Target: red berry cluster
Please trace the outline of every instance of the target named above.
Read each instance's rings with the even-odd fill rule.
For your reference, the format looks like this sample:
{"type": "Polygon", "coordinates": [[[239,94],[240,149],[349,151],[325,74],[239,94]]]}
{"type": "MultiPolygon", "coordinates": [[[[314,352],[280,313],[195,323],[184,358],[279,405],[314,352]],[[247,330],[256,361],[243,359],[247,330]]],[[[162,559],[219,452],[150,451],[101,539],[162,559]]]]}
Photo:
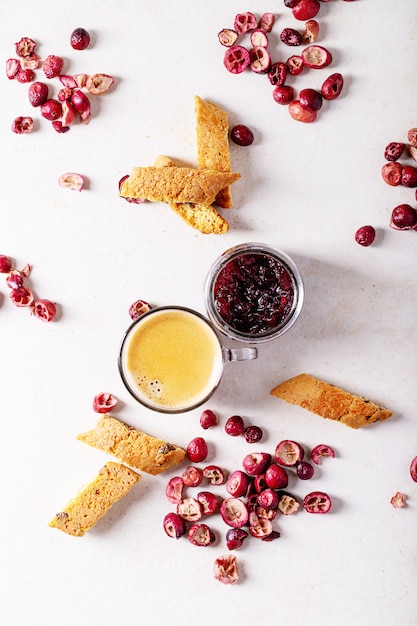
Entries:
{"type": "Polygon", "coordinates": [[[308,88],[300,90],[297,99],[294,87],[287,82],[288,77],[299,75],[305,69],[322,69],[330,65],[333,59],[329,50],[314,43],[319,36],[320,28],[319,23],[312,18],[317,14],[320,7],[318,0],[301,0],[293,5],[293,14],[296,19],[305,21],[304,32],[288,27],[283,29],[280,34],[280,40],[284,45],[292,47],[305,46],[298,54],[292,54],[284,61],[273,61],[269,48],[268,34],[272,29],[275,22],[274,13],[265,13],[259,19],[251,12],[237,14],[234,21],[234,27],[222,29],[218,34],[219,43],[227,48],[223,61],[227,70],[233,74],[239,74],[248,69],[258,74],[265,74],[274,88],[271,95],[278,104],[287,105],[292,119],[306,123],[315,121],[324,100],[330,101],[336,99],[342,91],[344,82],[343,77],[340,73],[333,73],[325,79],[319,90],[308,88]],[[250,40],[250,47],[243,46],[240,39],[247,34],[250,40]]]}
{"type": "MultiPolygon", "coordinates": [[[[6,74],[9,79],[25,84],[29,84],[28,97],[30,104],[34,107],[39,107],[41,116],[52,123],[53,129],[59,133],[67,132],[78,117],[82,123],[86,124],[90,121],[91,115],[90,101],[83,88],[90,95],[102,95],[110,89],[114,82],[114,78],[106,74],[99,73],[90,75],[84,73],[73,75],[62,74],[64,59],[59,56],[51,54],[42,61],[36,52],[37,42],[28,37],[22,37],[15,45],[16,54],[18,58],[9,58],[6,62],[6,74]],[[56,98],[50,97],[50,87],[47,83],[40,81],[35,81],[35,71],[42,66],[45,79],[52,79],[58,77],[62,84],[56,98]]],[[[27,134],[34,130],[33,116],[19,116],[12,122],[12,131],[18,134],[27,134]]],[[[88,33],[82,29],[76,29],[79,36],[79,31],[84,31],[84,40],[78,36],[74,39],[72,32],[70,41],[73,49],[85,49],[85,42],[90,39],[88,33]]]]}
{"type": "MultiPolygon", "coordinates": [[[[391,186],[401,186],[409,188],[417,188],[417,168],[409,163],[400,162],[400,158],[410,157],[417,162],[417,128],[411,128],[407,133],[407,137],[408,143],[402,142],[391,142],[385,147],[384,155],[386,162],[382,167],[381,171],[384,182],[391,186]]],[[[392,211],[390,221],[390,225],[393,229],[400,230],[417,230],[417,210],[409,204],[404,203],[396,206],[392,211]]],[[[415,192],[415,198],[417,201],[417,189],[415,192]]]]}
{"type": "Polygon", "coordinates": [[[28,264],[21,270],[13,268],[11,258],[5,255],[0,255],[0,273],[6,274],[6,283],[10,290],[9,296],[13,303],[18,307],[28,307],[34,315],[39,319],[45,322],[50,322],[55,318],[57,310],[55,304],[49,300],[45,299],[36,299],[32,290],[25,285],[25,281],[30,274],[31,268],[28,264]]]}

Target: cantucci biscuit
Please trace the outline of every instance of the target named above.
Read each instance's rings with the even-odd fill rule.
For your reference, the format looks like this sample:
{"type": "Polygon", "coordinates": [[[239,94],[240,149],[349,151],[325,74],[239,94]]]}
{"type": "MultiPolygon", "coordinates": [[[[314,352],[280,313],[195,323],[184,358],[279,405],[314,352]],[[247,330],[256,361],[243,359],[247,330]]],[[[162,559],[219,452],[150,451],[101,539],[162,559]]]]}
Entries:
{"type": "Polygon", "coordinates": [[[383,421],[393,416],[391,411],[375,404],[366,398],[355,395],[310,375],[303,373],[280,384],[271,390],[271,394],[292,404],[297,405],[324,418],[338,421],[352,428],[357,429],[377,421],[383,421]]]}
{"type": "Polygon", "coordinates": [[[208,169],[204,170],[186,167],[160,167],[151,166],[147,167],[134,167],[131,174],[122,184],[120,192],[121,197],[134,198],[140,198],[156,202],[182,202],[210,204],[214,201],[218,192],[222,189],[240,178],[240,174],[232,172],[222,172],[208,169]]]}
{"type": "MultiPolygon", "coordinates": [[[[187,224],[205,234],[222,234],[228,231],[229,227],[228,223],[216,210],[212,205],[193,203],[178,203],[170,202],[169,205],[187,224]]],[[[169,157],[164,155],[159,155],[155,161],[155,167],[175,167],[176,163],[169,157]]]]}
{"type": "Polygon", "coordinates": [[[103,517],[112,506],[129,492],[133,486],[139,482],[141,476],[130,468],[121,464],[110,462],[102,467],[95,478],[78,493],[67,505],[64,509],[57,513],[49,525],[73,536],[81,536],[95,525],[98,520],[103,517]]]}
{"type": "MultiPolygon", "coordinates": [[[[198,166],[199,168],[229,172],[231,169],[228,132],[229,132],[228,117],[228,113],[217,105],[209,101],[201,99],[199,96],[195,96],[195,103],[196,119],[198,166]]],[[[221,208],[231,208],[233,203],[231,189],[230,185],[219,191],[214,202],[221,208]]]]}
{"type": "Polygon", "coordinates": [[[97,448],[115,456],[119,460],[135,468],[153,475],[166,471],[183,462],[186,452],[180,447],[145,433],[107,414],[103,414],[98,420],[94,429],[78,435],[77,439],[93,447],[97,448]]]}

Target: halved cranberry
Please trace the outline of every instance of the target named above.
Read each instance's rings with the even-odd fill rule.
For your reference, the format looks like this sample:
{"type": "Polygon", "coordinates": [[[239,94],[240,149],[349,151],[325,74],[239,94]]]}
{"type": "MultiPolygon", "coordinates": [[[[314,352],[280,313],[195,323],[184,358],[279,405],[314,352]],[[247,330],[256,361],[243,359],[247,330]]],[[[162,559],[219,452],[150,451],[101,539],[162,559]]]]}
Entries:
{"type": "Polygon", "coordinates": [[[330,52],[325,48],[318,45],[314,44],[306,47],[302,52],[302,56],[304,64],[306,67],[314,69],[321,69],[331,64],[332,60],[332,56],[330,52]]]}
{"type": "Polygon", "coordinates": [[[319,23],[313,19],[308,19],[305,24],[305,29],[303,33],[302,38],[303,43],[310,43],[310,44],[315,42],[319,34],[320,28],[319,23]]]}
{"type": "Polygon", "coordinates": [[[292,55],[287,59],[286,64],[287,69],[289,74],[295,76],[301,74],[304,68],[304,62],[302,56],[298,55],[292,55]]]}
{"type": "Polygon", "coordinates": [[[272,85],[283,85],[285,82],[287,74],[287,67],[285,63],[281,62],[276,62],[272,64],[270,69],[268,73],[268,78],[272,85]]]}
{"type": "Polygon", "coordinates": [[[256,29],[257,25],[257,20],[255,15],[251,12],[246,12],[244,13],[240,13],[236,15],[234,22],[234,28],[238,34],[245,34],[251,30],[256,29]]]}
{"type": "Polygon", "coordinates": [[[151,309],[151,305],[147,302],[143,300],[139,299],[134,302],[129,308],[129,315],[133,321],[137,319],[143,314],[151,309]]]}
{"type": "Polygon", "coordinates": [[[321,87],[321,93],[323,97],[327,100],[333,100],[337,98],[340,94],[343,88],[344,80],[342,74],[338,73],[333,73],[324,81],[321,87]]]}
{"type": "Polygon", "coordinates": [[[268,38],[264,31],[258,28],[252,32],[250,36],[250,41],[252,46],[255,47],[260,47],[267,48],[268,44],[268,38]]]}
{"type": "Polygon", "coordinates": [[[183,496],[184,482],[181,476],[174,476],[168,481],[165,492],[167,498],[171,503],[175,504],[179,504],[182,500],[183,496]]]}
{"type": "Polygon", "coordinates": [[[286,467],[291,467],[302,461],[304,454],[304,448],[300,444],[295,441],[291,440],[283,440],[278,443],[275,449],[275,458],[278,463],[286,467]]]}
{"type": "Polygon", "coordinates": [[[328,494],[320,491],[316,491],[310,493],[305,496],[303,504],[304,504],[304,508],[308,513],[319,514],[323,514],[327,513],[330,509],[332,504],[331,499],[328,494]]]}
{"type": "Polygon", "coordinates": [[[220,509],[220,513],[224,522],[231,527],[238,528],[245,526],[248,522],[249,518],[249,513],[246,505],[241,499],[233,497],[225,499],[222,503],[220,509]]]}
{"type": "Polygon", "coordinates": [[[214,411],[210,410],[211,409],[206,409],[201,413],[200,418],[200,424],[202,428],[206,430],[207,429],[213,427],[217,425],[217,416],[214,411]]]}
{"type": "Polygon", "coordinates": [[[230,47],[234,45],[235,44],[237,40],[239,35],[238,34],[235,30],[231,29],[223,29],[218,33],[218,37],[220,44],[226,47],[230,47]]]}
{"type": "Polygon", "coordinates": [[[191,462],[199,462],[203,461],[207,458],[208,454],[208,447],[206,442],[204,438],[200,437],[197,437],[190,441],[187,447],[187,453],[188,457],[191,462]]]}
{"type": "Polygon", "coordinates": [[[315,121],[317,117],[317,112],[309,107],[303,106],[299,99],[291,101],[288,109],[291,116],[294,120],[299,121],[305,123],[311,123],[315,121]]]}
{"type": "Polygon", "coordinates": [[[108,412],[114,408],[118,404],[117,398],[110,393],[106,392],[102,392],[98,394],[93,398],[93,410],[98,413],[102,413],[104,414],[108,412]]]}
{"type": "Polygon", "coordinates": [[[265,471],[271,460],[271,456],[269,453],[261,452],[257,452],[255,453],[247,454],[243,459],[242,464],[244,469],[249,475],[254,476],[261,474],[265,471]]]}
{"type": "Polygon", "coordinates": [[[271,520],[265,518],[259,517],[255,514],[252,513],[249,528],[249,533],[254,537],[262,539],[269,536],[272,532],[273,529],[271,520]]]}
{"type": "Polygon", "coordinates": [[[11,290],[9,296],[15,305],[19,307],[25,307],[32,306],[34,300],[34,296],[31,290],[25,287],[21,286],[11,290]]]}
{"type": "Polygon", "coordinates": [[[220,582],[224,584],[236,584],[239,579],[239,573],[237,565],[237,560],[235,556],[230,554],[228,555],[224,555],[215,559],[214,566],[214,578],[220,582]]]}
{"type": "Polygon", "coordinates": [[[417,128],[412,128],[408,130],[407,134],[407,138],[409,142],[412,146],[417,148],[417,128]]]}
{"type": "Polygon", "coordinates": [[[229,435],[235,437],[242,435],[244,433],[245,427],[243,418],[239,415],[234,415],[229,417],[225,424],[225,432],[229,435]]]}
{"type": "Polygon", "coordinates": [[[292,46],[297,46],[301,45],[303,38],[300,32],[293,28],[287,27],[282,30],[280,34],[280,39],[285,45],[292,46]]]}
{"type": "Polygon", "coordinates": [[[190,526],[187,536],[189,541],[194,545],[204,547],[211,545],[215,540],[215,536],[213,532],[209,527],[209,526],[203,523],[197,523],[190,526]]]}
{"type": "Polygon", "coordinates": [[[271,64],[271,58],[268,51],[266,47],[260,46],[254,46],[249,51],[250,65],[250,69],[256,73],[261,74],[266,73],[269,71],[271,64]]]}
{"type": "Polygon", "coordinates": [[[164,529],[166,533],[169,537],[177,539],[182,536],[186,534],[186,525],[184,520],[176,513],[170,512],[164,517],[163,524],[164,529]]]}
{"type": "Polygon", "coordinates": [[[405,144],[400,142],[390,142],[386,147],[384,152],[384,156],[387,161],[397,161],[402,155],[405,149],[405,144]]]}
{"type": "Polygon", "coordinates": [[[187,521],[192,521],[190,522],[198,521],[202,516],[202,507],[200,503],[194,498],[187,497],[183,499],[177,506],[177,514],[182,518],[187,521]]]}
{"type": "Polygon", "coordinates": [[[311,452],[311,457],[314,463],[319,464],[322,457],[327,456],[334,458],[335,454],[333,448],[325,444],[319,444],[313,448],[311,452]]]}
{"type": "Polygon", "coordinates": [[[282,105],[286,105],[293,101],[295,95],[294,90],[292,86],[283,84],[284,85],[277,85],[274,89],[272,93],[273,98],[275,102],[282,105]]]}
{"type": "Polygon", "coordinates": [[[12,265],[12,259],[8,256],[4,255],[0,255],[0,273],[8,273],[11,271],[12,265]]]}
{"type": "Polygon", "coordinates": [[[208,491],[202,491],[197,494],[197,501],[201,504],[203,513],[204,515],[208,515],[212,514],[218,510],[220,505],[219,498],[214,494],[208,491]]]}
{"type": "Polygon", "coordinates": [[[231,550],[240,548],[245,540],[248,536],[247,532],[241,528],[230,528],[226,533],[226,544],[228,549],[231,550]]]}
{"type": "Polygon", "coordinates": [[[395,161],[396,162],[390,162],[383,165],[381,172],[383,180],[388,184],[392,186],[396,186],[400,185],[403,166],[399,162],[395,161]]]}
{"type": "Polygon", "coordinates": [[[411,477],[414,482],[417,482],[417,456],[411,461],[410,468],[410,473],[411,477]]]}
{"type": "Polygon", "coordinates": [[[224,65],[228,71],[234,74],[239,74],[243,72],[250,64],[250,58],[248,50],[242,46],[238,45],[234,45],[226,50],[223,61],[224,65]]]}
{"type": "Polygon", "coordinates": [[[391,215],[390,224],[391,227],[398,230],[407,230],[414,229],[417,224],[417,212],[414,208],[409,205],[404,203],[399,205],[394,208],[391,215]]]}
{"type": "Polygon", "coordinates": [[[209,480],[210,484],[215,485],[220,485],[225,483],[226,479],[226,475],[224,471],[219,466],[215,465],[207,465],[203,470],[203,476],[209,480]]]}
{"type": "Polygon", "coordinates": [[[181,476],[185,485],[191,487],[195,487],[201,484],[203,480],[203,472],[200,468],[193,466],[188,466],[184,471],[181,476]]]}
{"type": "Polygon", "coordinates": [[[365,225],[360,227],[359,227],[355,233],[355,241],[362,246],[366,247],[372,244],[375,240],[376,232],[374,227],[370,225],[365,225]]]}
{"type": "Polygon", "coordinates": [[[300,507],[300,504],[295,497],[288,493],[284,493],[280,495],[278,506],[279,511],[285,515],[290,515],[298,511],[300,507]]]}

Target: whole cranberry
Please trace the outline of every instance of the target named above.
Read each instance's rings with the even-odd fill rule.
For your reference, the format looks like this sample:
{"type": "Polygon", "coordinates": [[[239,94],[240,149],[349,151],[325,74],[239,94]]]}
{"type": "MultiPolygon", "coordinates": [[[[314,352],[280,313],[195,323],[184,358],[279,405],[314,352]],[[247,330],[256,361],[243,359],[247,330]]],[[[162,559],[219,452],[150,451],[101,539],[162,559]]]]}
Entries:
{"type": "Polygon", "coordinates": [[[211,410],[210,409],[206,409],[201,413],[200,418],[200,424],[202,428],[206,430],[207,429],[213,427],[217,425],[217,417],[215,413],[211,410]]]}
{"type": "Polygon", "coordinates": [[[0,255],[0,273],[8,273],[11,271],[12,265],[12,261],[10,257],[5,255],[0,255]]]}
{"type": "Polygon", "coordinates": [[[200,437],[197,437],[190,441],[187,447],[187,453],[188,457],[191,462],[199,462],[203,461],[207,458],[208,452],[208,447],[206,442],[204,438],[200,437]]]}
{"type": "Polygon", "coordinates": [[[48,99],[40,106],[41,114],[45,119],[52,121],[58,119],[62,114],[62,107],[60,102],[54,99],[48,99]]]}
{"type": "Polygon", "coordinates": [[[262,438],[263,436],[263,432],[261,428],[257,426],[249,426],[245,429],[244,434],[245,440],[249,443],[255,443],[259,442],[262,438]]]}
{"type": "Polygon", "coordinates": [[[400,142],[390,142],[386,147],[384,152],[384,156],[387,161],[397,161],[402,155],[405,149],[405,144],[400,142]]]}
{"type": "Polygon", "coordinates": [[[337,98],[340,94],[343,88],[344,80],[342,74],[338,73],[332,73],[323,83],[321,89],[321,93],[323,97],[327,100],[333,100],[337,98]]]}
{"type": "Polygon", "coordinates": [[[315,17],[318,13],[320,9],[320,2],[317,0],[300,0],[292,10],[293,15],[297,20],[305,21],[315,17]]]}
{"type": "Polygon", "coordinates": [[[29,87],[28,91],[28,95],[30,103],[33,107],[38,107],[42,105],[48,98],[48,86],[44,83],[38,81],[33,83],[29,87]]]}
{"type": "Polygon", "coordinates": [[[272,93],[273,98],[278,104],[285,105],[289,104],[294,98],[294,90],[292,86],[288,85],[277,85],[274,89],[272,93]]]}
{"type": "Polygon", "coordinates": [[[227,434],[234,437],[242,435],[244,433],[245,427],[244,422],[242,417],[238,415],[234,415],[227,419],[225,426],[225,430],[227,434]]]}
{"type": "Polygon", "coordinates": [[[254,135],[252,131],[245,125],[240,124],[235,126],[231,130],[231,138],[234,143],[241,146],[247,146],[252,144],[254,140],[254,135]]]}
{"type": "Polygon", "coordinates": [[[365,247],[369,246],[373,243],[375,239],[376,233],[375,228],[370,225],[366,225],[361,227],[356,231],[355,236],[355,241],[359,244],[365,247]]]}
{"type": "Polygon", "coordinates": [[[70,39],[70,43],[73,49],[78,50],[84,50],[89,46],[90,42],[90,36],[87,30],[81,27],[77,27],[71,34],[70,39]]]}
{"type": "Polygon", "coordinates": [[[417,187],[417,168],[409,165],[405,165],[402,169],[401,176],[401,185],[411,188],[417,187]]]}
{"type": "Polygon", "coordinates": [[[415,228],[417,225],[417,212],[414,208],[407,204],[400,204],[394,208],[391,215],[390,226],[395,229],[400,230],[409,230],[415,228]]]}
{"type": "Polygon", "coordinates": [[[301,90],[299,94],[299,98],[300,102],[303,107],[307,107],[313,110],[313,111],[317,111],[321,108],[323,100],[322,94],[314,89],[306,88],[301,90]]]}
{"type": "Polygon", "coordinates": [[[282,467],[276,464],[272,463],[266,468],[265,475],[265,481],[268,487],[272,489],[283,489],[287,487],[289,478],[286,470],[282,467]]]}

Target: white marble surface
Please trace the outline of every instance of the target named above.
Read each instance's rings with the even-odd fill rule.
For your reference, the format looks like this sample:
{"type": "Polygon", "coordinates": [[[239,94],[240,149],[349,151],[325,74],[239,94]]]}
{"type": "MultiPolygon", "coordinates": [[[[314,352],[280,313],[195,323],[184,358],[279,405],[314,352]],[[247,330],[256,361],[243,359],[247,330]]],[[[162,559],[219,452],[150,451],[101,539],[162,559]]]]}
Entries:
{"type": "MultiPolygon", "coordinates": [[[[39,41],[39,55],[64,55],[69,73],[103,72],[116,76],[115,88],[95,103],[91,122],[58,136],[27,102],[26,87],[1,77],[1,202],[0,253],[12,256],[17,267],[32,263],[31,283],[36,292],[59,303],[59,319],[46,325],[13,306],[0,276],[1,485],[2,501],[0,590],[2,624],[9,626],[145,624],[226,624],[279,623],[285,626],[414,625],[417,606],[415,581],[417,488],[409,476],[409,463],[417,453],[416,418],[416,286],[417,232],[395,232],[388,226],[391,209],[402,201],[415,205],[414,190],[388,187],[379,176],[386,143],[405,139],[407,130],[416,125],[416,1],[323,2],[318,19],[322,26],[321,42],[335,55],[331,71],[341,71],[347,84],[340,99],[324,105],[314,125],[297,124],[273,99],[267,78],[250,74],[231,76],[223,67],[217,31],[232,25],[235,14],[247,10],[278,15],[270,45],[276,55],[289,56],[277,37],[283,26],[301,27],[281,2],[164,1],[6,2],[0,5],[0,48],[3,61],[14,55],[14,42],[24,35],[39,41]],[[286,251],[298,264],[305,280],[306,298],[301,318],[286,336],[261,348],[259,361],[231,366],[210,405],[223,423],[235,412],[266,430],[261,448],[271,452],[280,438],[296,438],[308,448],[323,441],[335,447],[336,459],[326,459],[310,484],[290,483],[296,496],[317,488],[330,492],[335,503],[329,516],[297,515],[277,521],[282,538],[270,544],[251,539],[237,555],[242,574],[238,586],[224,587],[212,577],[213,560],[226,551],[222,521],[212,518],[219,540],[206,550],[164,536],[161,518],[172,508],[163,495],[167,476],[147,477],[84,538],[73,538],[48,527],[49,520],[109,458],[77,441],[75,436],[96,423],[90,402],[98,391],[111,391],[121,400],[116,415],[135,426],[184,446],[201,433],[198,410],[181,416],[162,416],[137,406],[120,382],[116,364],[119,341],[129,322],[128,309],[133,299],[144,298],[155,304],[180,304],[203,310],[202,284],[211,262],[229,246],[246,241],[263,241],[286,251]],[[227,212],[230,231],[223,236],[204,236],[189,228],[164,205],[131,205],[117,197],[117,181],[135,165],[149,165],[161,152],[195,165],[196,153],[194,95],[213,100],[229,111],[231,124],[246,123],[257,137],[250,148],[231,147],[232,164],[243,176],[233,187],[235,207],[227,212]],[[395,415],[390,421],[357,432],[284,404],[268,395],[275,383],[304,370],[392,408],[395,415]],[[68,37],[75,26],[85,26],[93,35],[93,47],[83,52],[71,51],[68,37]],[[82,193],[59,188],[56,178],[66,171],[80,171],[89,181],[82,193]],[[34,134],[20,137],[10,132],[12,118],[33,112],[37,122],[34,134]],[[377,240],[369,249],[358,246],[353,239],[356,228],[368,222],[377,228],[377,240]],[[389,502],[397,489],[407,494],[407,508],[395,510],[389,502]]],[[[212,461],[234,470],[249,447],[244,441],[227,438],[221,426],[206,433],[212,461]]],[[[293,85],[319,87],[326,71],[304,73],[293,85]]]]}

